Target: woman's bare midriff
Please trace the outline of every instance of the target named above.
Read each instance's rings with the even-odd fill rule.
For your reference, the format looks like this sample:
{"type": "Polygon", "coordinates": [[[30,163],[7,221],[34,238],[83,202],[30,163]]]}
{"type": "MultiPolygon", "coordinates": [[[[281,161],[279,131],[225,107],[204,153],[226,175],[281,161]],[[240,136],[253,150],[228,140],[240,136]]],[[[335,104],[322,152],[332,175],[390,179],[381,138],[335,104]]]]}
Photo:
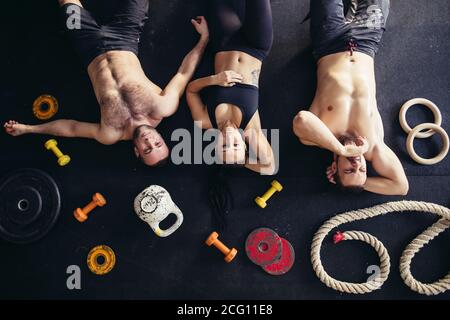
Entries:
{"type": "Polygon", "coordinates": [[[355,52],[351,56],[350,52],[342,52],[330,55],[321,58],[318,62],[317,81],[317,89],[315,98],[310,109],[310,111],[317,115],[337,137],[347,133],[364,136],[370,141],[375,142],[382,138],[383,132],[381,118],[378,111],[376,99],[376,87],[374,73],[374,63],[373,58],[363,53],[355,52]]]}
{"type": "Polygon", "coordinates": [[[229,70],[237,72],[243,76],[243,83],[258,86],[259,76],[262,64],[260,60],[246,53],[239,51],[224,51],[216,54],[215,59],[215,73],[217,74],[221,72],[229,70]]]}
{"type": "MultiPolygon", "coordinates": [[[[259,77],[262,65],[262,62],[258,59],[244,52],[238,51],[223,51],[217,53],[215,57],[215,73],[217,74],[224,71],[233,71],[242,75],[243,79],[242,83],[252,85],[258,87],[259,83],[259,77]]],[[[224,103],[216,107],[216,121],[220,122],[224,119],[232,119],[232,123],[240,124],[242,117],[242,112],[237,106],[224,103]]],[[[244,129],[247,130],[253,128],[261,128],[259,117],[258,110],[254,116],[244,129]]]]}

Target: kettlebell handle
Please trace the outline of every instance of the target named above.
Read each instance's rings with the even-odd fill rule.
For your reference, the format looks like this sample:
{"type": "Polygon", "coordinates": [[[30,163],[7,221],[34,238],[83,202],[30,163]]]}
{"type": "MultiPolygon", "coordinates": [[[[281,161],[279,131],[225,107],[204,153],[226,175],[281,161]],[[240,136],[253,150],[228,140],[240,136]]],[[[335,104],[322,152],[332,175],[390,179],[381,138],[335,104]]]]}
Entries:
{"type": "Polygon", "coordinates": [[[150,224],[150,226],[158,237],[166,237],[170,235],[178,229],[181,225],[183,221],[183,215],[180,209],[175,205],[172,212],[168,214],[174,214],[177,218],[177,219],[173,225],[167,229],[164,230],[160,229],[159,225],[161,221],[160,221],[150,224]]]}

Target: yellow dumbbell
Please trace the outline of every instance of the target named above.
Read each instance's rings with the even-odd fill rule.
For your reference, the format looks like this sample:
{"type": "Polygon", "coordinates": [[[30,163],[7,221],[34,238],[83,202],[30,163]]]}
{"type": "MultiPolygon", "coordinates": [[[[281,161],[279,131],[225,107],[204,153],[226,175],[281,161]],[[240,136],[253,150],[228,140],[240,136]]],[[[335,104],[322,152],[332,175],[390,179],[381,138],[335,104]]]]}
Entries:
{"type": "Polygon", "coordinates": [[[267,206],[267,202],[273,195],[276,191],[280,192],[283,188],[281,184],[277,181],[275,180],[273,181],[272,181],[270,189],[264,193],[265,194],[260,197],[256,197],[255,200],[256,203],[259,207],[264,208],[267,206]]]}
{"type": "Polygon", "coordinates": [[[58,163],[60,166],[64,166],[68,164],[69,163],[71,159],[68,155],[64,155],[57,146],[57,141],[53,139],[49,139],[45,144],[45,148],[48,150],[51,150],[56,156],[58,159],[58,163]]]}

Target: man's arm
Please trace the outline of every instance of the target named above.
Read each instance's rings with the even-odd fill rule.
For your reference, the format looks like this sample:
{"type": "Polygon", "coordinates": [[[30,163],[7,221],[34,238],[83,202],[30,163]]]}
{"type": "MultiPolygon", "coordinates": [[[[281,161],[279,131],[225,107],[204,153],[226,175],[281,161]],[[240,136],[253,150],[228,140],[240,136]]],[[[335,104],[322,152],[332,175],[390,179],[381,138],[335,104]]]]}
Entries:
{"type": "Polygon", "coordinates": [[[178,108],[180,98],[182,97],[187,85],[192,77],[202,58],[209,40],[208,26],[204,17],[197,17],[196,19],[191,21],[197,31],[201,36],[199,41],[195,47],[185,56],[176,74],[162,92],[161,96],[171,101],[171,103],[165,104],[164,108],[160,112],[160,116],[167,117],[175,113],[178,108]]]}
{"type": "Polygon", "coordinates": [[[6,132],[14,136],[17,136],[25,134],[43,134],[64,137],[73,137],[94,139],[103,144],[112,144],[120,140],[119,133],[112,133],[102,129],[101,125],[97,123],[89,123],[72,120],[66,120],[57,120],[38,125],[27,125],[18,123],[15,121],[10,121],[4,124],[6,132]]]}
{"type": "Polygon", "coordinates": [[[308,111],[300,111],[294,119],[293,124],[293,130],[301,142],[306,145],[319,147],[330,151],[340,156],[351,157],[362,155],[368,151],[369,147],[366,139],[360,136],[361,144],[356,145],[350,144],[344,146],[339,141],[325,124],[314,114],[308,111]]]}
{"type": "Polygon", "coordinates": [[[377,177],[368,177],[364,187],[366,191],[386,195],[407,195],[409,188],[409,184],[403,168],[401,162],[395,154],[386,144],[383,143],[374,147],[372,161],[373,169],[381,176],[377,177]]]}
{"type": "Polygon", "coordinates": [[[306,145],[315,146],[328,150],[336,154],[341,155],[344,153],[344,147],[338,140],[325,124],[314,114],[308,111],[300,111],[294,119],[293,124],[293,130],[297,137],[299,138],[300,142],[306,145]]]}

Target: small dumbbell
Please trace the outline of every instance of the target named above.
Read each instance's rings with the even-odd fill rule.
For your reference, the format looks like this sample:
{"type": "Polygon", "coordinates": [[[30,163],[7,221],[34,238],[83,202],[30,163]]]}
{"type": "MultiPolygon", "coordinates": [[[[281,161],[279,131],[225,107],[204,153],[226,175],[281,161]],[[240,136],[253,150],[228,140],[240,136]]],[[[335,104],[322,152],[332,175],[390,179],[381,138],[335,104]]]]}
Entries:
{"type": "Polygon", "coordinates": [[[98,206],[103,207],[106,203],[106,201],[104,197],[99,193],[95,193],[92,198],[92,201],[88,204],[82,209],[81,208],[77,208],[74,212],[75,217],[79,222],[83,222],[87,220],[89,212],[93,210],[94,208],[98,206]]]}
{"type": "Polygon", "coordinates": [[[277,181],[275,180],[273,181],[272,181],[270,189],[264,193],[265,194],[260,197],[256,197],[255,200],[255,201],[259,207],[264,208],[267,206],[267,202],[273,195],[276,191],[280,192],[283,188],[281,184],[277,181]]]}
{"type": "Polygon", "coordinates": [[[234,248],[230,249],[226,246],[219,240],[218,241],[219,234],[216,232],[212,232],[208,238],[205,243],[209,246],[213,245],[225,255],[225,256],[224,260],[228,263],[232,261],[236,255],[238,251],[234,248]]]}
{"type": "Polygon", "coordinates": [[[45,144],[45,148],[48,150],[52,150],[55,155],[56,155],[58,159],[58,163],[60,166],[64,166],[68,164],[70,161],[71,160],[69,156],[68,155],[64,155],[61,151],[57,146],[57,141],[53,139],[49,139],[45,144]]]}

